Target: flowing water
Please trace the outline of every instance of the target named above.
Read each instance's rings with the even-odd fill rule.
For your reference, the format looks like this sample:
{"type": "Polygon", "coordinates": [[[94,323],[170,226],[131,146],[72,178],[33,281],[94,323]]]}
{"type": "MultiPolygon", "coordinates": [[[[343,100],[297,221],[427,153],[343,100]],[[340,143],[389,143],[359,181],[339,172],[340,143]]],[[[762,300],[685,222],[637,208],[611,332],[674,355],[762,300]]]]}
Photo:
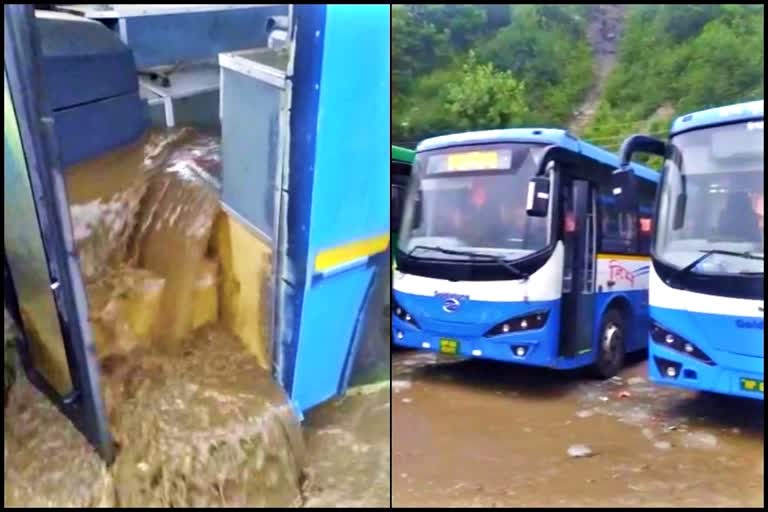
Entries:
{"type": "Polygon", "coordinates": [[[211,244],[216,217],[220,214],[216,181],[220,165],[218,140],[187,129],[150,133],[138,144],[68,170],[66,180],[74,235],[89,302],[89,316],[101,370],[101,388],[117,450],[116,462],[107,469],[83,438],[55,408],[22,378],[11,390],[4,421],[5,506],[300,506],[305,459],[303,434],[283,392],[247,345],[219,321],[221,265],[211,244]]]}

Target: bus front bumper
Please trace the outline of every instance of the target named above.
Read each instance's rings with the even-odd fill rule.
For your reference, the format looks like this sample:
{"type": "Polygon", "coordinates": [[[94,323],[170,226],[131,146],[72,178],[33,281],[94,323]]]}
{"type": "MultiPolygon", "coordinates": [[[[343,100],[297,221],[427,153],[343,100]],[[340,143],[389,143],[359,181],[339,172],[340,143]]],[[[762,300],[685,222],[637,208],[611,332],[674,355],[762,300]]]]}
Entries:
{"type": "Polygon", "coordinates": [[[554,367],[556,362],[552,356],[556,348],[557,337],[552,337],[550,322],[541,329],[502,335],[490,338],[482,336],[458,335],[444,332],[416,329],[392,314],[392,339],[395,345],[402,347],[436,352],[448,355],[473,358],[482,358],[533,366],[554,367]]]}
{"type": "Polygon", "coordinates": [[[649,340],[649,379],[657,384],[743,397],[764,400],[764,381],[763,358],[752,357],[715,351],[710,351],[716,365],[709,365],[670,349],[659,345],[649,340]]]}

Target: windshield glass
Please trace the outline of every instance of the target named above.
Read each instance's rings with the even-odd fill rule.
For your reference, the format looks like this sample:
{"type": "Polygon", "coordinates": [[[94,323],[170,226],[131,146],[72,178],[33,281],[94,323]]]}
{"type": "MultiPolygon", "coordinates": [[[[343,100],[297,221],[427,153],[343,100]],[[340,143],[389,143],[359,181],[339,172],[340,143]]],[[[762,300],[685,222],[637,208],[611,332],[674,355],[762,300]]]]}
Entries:
{"type": "Polygon", "coordinates": [[[763,121],[720,126],[684,133],[672,139],[659,205],[658,224],[654,252],[658,258],[677,268],[684,268],[708,251],[714,252],[690,270],[699,274],[748,273],[763,272],[764,235],[763,226],[764,147],[763,138],[763,121]]]}
{"type": "Polygon", "coordinates": [[[469,255],[447,254],[430,248],[495,255],[515,259],[545,248],[549,242],[549,222],[547,218],[529,217],[525,211],[529,180],[536,174],[545,146],[529,144],[496,144],[490,145],[452,148],[422,153],[416,157],[414,178],[409,187],[399,242],[400,250],[413,256],[446,259],[472,259],[469,255]]]}

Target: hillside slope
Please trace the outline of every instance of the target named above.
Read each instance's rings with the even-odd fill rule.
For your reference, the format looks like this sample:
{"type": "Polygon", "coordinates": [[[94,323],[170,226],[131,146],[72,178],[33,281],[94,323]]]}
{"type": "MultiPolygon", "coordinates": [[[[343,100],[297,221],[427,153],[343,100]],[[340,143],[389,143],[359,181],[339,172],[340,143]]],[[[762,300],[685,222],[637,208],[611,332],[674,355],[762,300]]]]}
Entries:
{"type": "Polygon", "coordinates": [[[585,127],[589,125],[593,119],[608,78],[616,65],[617,59],[618,44],[621,37],[627,5],[597,5],[591,14],[588,25],[587,36],[592,53],[593,65],[593,82],[584,101],[576,110],[568,128],[575,133],[581,133],[585,127]]]}
{"type": "Polygon", "coordinates": [[[409,146],[428,136],[459,130],[516,126],[566,126],[585,139],[614,150],[627,135],[640,131],[663,136],[673,116],[704,108],[761,98],[764,90],[764,5],[627,5],[603,4],[590,6],[574,5],[518,5],[485,7],[468,5],[393,6],[392,47],[393,79],[393,141],[409,146]]]}

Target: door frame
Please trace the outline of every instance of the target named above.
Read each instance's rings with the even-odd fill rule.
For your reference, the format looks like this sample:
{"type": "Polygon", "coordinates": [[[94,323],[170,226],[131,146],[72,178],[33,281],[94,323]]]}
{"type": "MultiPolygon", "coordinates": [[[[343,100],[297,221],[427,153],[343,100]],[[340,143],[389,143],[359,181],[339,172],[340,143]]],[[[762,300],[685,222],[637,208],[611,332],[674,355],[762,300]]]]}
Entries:
{"type": "Polygon", "coordinates": [[[42,83],[42,54],[39,37],[35,25],[34,4],[13,4],[4,6],[4,72],[24,155],[26,168],[33,194],[56,307],[74,391],[62,397],[34,367],[26,333],[19,314],[16,293],[11,289],[10,297],[14,305],[14,315],[20,331],[19,355],[30,382],[53,402],[85,436],[107,463],[113,462],[115,452],[99,387],[98,363],[89,323],[86,295],[75,250],[63,177],[59,161],[53,117],[44,97],[42,83]]]}
{"type": "Polygon", "coordinates": [[[560,174],[559,193],[565,187],[569,187],[574,215],[576,240],[569,240],[564,226],[567,209],[561,205],[558,221],[560,225],[565,249],[564,267],[571,267],[571,282],[569,291],[563,291],[562,298],[560,341],[558,348],[558,356],[572,359],[593,351],[594,329],[594,320],[596,308],[595,281],[597,258],[597,233],[596,183],[581,176],[568,175],[567,171],[560,174]],[[576,315],[577,320],[566,320],[566,314],[576,315]],[[580,324],[580,329],[571,329],[573,322],[580,324]],[[587,272],[591,264],[591,275],[587,272]],[[570,250],[566,245],[573,244],[570,250]]]}

